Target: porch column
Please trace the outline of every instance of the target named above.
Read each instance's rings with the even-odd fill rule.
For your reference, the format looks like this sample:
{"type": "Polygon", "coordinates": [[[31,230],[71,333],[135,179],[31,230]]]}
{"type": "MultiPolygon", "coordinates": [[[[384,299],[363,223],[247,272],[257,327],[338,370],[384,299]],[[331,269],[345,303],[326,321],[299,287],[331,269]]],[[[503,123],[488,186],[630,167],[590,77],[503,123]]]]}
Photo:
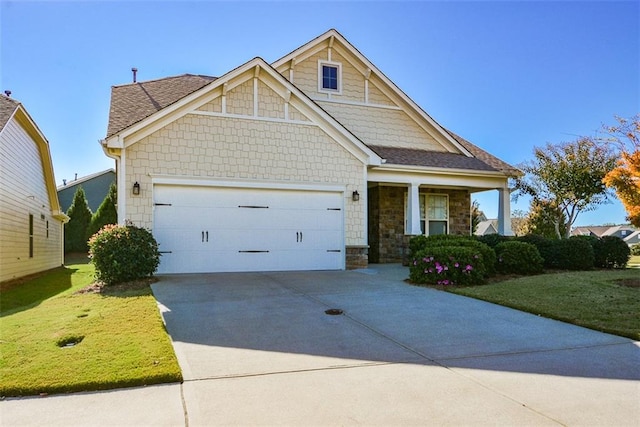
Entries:
{"type": "Polygon", "coordinates": [[[409,188],[407,202],[408,202],[407,211],[408,230],[408,234],[413,235],[418,235],[422,234],[420,223],[419,189],[419,183],[410,183],[409,188]]]}
{"type": "Polygon", "coordinates": [[[498,190],[499,194],[498,225],[498,232],[500,235],[511,236],[514,234],[511,227],[510,206],[510,190],[507,188],[503,188],[498,190]]]}

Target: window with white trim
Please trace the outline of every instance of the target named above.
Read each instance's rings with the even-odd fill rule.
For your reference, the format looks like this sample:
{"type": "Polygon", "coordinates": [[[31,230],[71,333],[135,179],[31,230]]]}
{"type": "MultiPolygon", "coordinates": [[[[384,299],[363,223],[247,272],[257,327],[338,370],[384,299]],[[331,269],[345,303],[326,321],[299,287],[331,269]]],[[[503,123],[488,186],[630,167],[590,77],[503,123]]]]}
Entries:
{"type": "MultiPolygon", "coordinates": [[[[421,233],[427,235],[449,234],[449,204],[448,195],[444,194],[419,194],[420,216],[420,221],[421,233]]],[[[407,196],[405,193],[405,232],[409,229],[407,211],[408,205],[407,196]]]]}
{"type": "Polygon", "coordinates": [[[335,93],[340,94],[342,90],[341,74],[342,68],[340,63],[319,60],[318,65],[318,90],[321,92],[335,93]]]}

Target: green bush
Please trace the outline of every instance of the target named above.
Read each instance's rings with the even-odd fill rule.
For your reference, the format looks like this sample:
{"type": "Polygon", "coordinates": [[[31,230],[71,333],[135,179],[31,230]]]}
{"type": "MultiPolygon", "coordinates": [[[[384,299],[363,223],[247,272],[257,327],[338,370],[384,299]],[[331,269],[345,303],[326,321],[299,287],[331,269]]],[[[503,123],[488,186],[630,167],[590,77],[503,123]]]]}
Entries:
{"type": "Polygon", "coordinates": [[[630,248],[631,252],[631,255],[638,256],[640,255],[640,243],[634,245],[630,248]]]}
{"type": "Polygon", "coordinates": [[[92,236],[106,225],[109,224],[117,224],[117,211],[116,206],[117,200],[116,187],[114,183],[110,187],[109,191],[107,195],[91,218],[91,220],[88,226],[86,239],[89,240],[92,236]]]}
{"type": "Polygon", "coordinates": [[[497,270],[502,273],[513,274],[538,274],[542,272],[544,260],[540,255],[535,245],[528,243],[516,241],[506,241],[498,244],[495,248],[497,259],[497,270]]]}
{"type": "Polygon", "coordinates": [[[476,248],[456,246],[431,246],[415,253],[410,264],[410,280],[415,283],[435,285],[459,285],[478,284],[484,282],[486,271],[482,256],[476,248]]]}
{"type": "Polygon", "coordinates": [[[470,236],[452,235],[436,235],[434,236],[415,236],[410,240],[409,245],[412,255],[422,251],[428,248],[437,247],[466,247],[474,249],[480,253],[483,259],[485,274],[491,276],[495,274],[495,266],[496,258],[495,253],[492,248],[470,236]]]}
{"type": "Polygon", "coordinates": [[[510,236],[506,236],[498,234],[489,234],[485,235],[476,237],[477,240],[487,245],[492,248],[494,248],[500,243],[508,241],[515,239],[510,236]]]}
{"type": "Polygon", "coordinates": [[[629,260],[631,253],[629,246],[621,238],[614,236],[604,236],[598,240],[594,246],[595,264],[596,267],[605,268],[625,268],[629,260]]]}
{"type": "Polygon", "coordinates": [[[543,264],[545,268],[558,268],[554,260],[558,257],[557,248],[553,243],[559,241],[556,239],[550,239],[538,234],[528,234],[528,235],[517,237],[516,240],[522,242],[532,244],[536,247],[543,260],[543,264]]]}
{"type": "Polygon", "coordinates": [[[594,264],[594,251],[589,239],[578,237],[572,237],[568,239],[553,240],[554,251],[556,255],[553,267],[566,270],[589,270],[593,268],[594,264]]]}
{"type": "Polygon", "coordinates": [[[96,269],[96,278],[108,285],[139,279],[153,275],[157,269],[160,259],[157,241],[148,230],[131,225],[106,225],[89,240],[89,256],[96,269]]]}
{"type": "Polygon", "coordinates": [[[91,211],[87,203],[85,193],[81,185],[77,188],[72,203],[67,212],[70,219],[64,226],[64,253],[75,252],[86,252],[88,248],[87,243],[87,231],[92,215],[91,211]]]}

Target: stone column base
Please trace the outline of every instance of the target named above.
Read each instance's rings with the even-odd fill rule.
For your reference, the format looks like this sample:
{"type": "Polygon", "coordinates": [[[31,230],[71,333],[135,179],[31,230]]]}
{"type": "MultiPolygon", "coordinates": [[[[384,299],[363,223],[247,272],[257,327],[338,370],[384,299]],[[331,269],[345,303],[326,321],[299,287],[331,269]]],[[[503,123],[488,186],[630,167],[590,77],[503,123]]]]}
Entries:
{"type": "Polygon", "coordinates": [[[365,245],[363,246],[354,246],[346,246],[346,269],[353,269],[368,268],[368,252],[369,246],[365,245]]]}

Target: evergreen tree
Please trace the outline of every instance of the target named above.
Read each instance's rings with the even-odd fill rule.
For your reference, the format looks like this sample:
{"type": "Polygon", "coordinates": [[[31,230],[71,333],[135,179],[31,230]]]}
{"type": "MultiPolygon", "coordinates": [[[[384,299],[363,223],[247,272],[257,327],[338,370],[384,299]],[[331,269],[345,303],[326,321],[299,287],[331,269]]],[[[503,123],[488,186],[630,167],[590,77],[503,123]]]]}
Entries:
{"type": "Polygon", "coordinates": [[[105,225],[110,224],[117,224],[117,211],[116,207],[117,199],[117,193],[115,182],[109,187],[109,191],[105,198],[92,217],[88,228],[86,238],[88,240],[105,225]]]}
{"type": "Polygon", "coordinates": [[[86,236],[88,227],[90,223],[92,215],[90,208],[88,206],[85,193],[82,187],[78,186],[72,203],[67,212],[70,219],[68,223],[64,225],[65,233],[65,253],[72,252],[87,252],[88,248],[86,236]]]}

